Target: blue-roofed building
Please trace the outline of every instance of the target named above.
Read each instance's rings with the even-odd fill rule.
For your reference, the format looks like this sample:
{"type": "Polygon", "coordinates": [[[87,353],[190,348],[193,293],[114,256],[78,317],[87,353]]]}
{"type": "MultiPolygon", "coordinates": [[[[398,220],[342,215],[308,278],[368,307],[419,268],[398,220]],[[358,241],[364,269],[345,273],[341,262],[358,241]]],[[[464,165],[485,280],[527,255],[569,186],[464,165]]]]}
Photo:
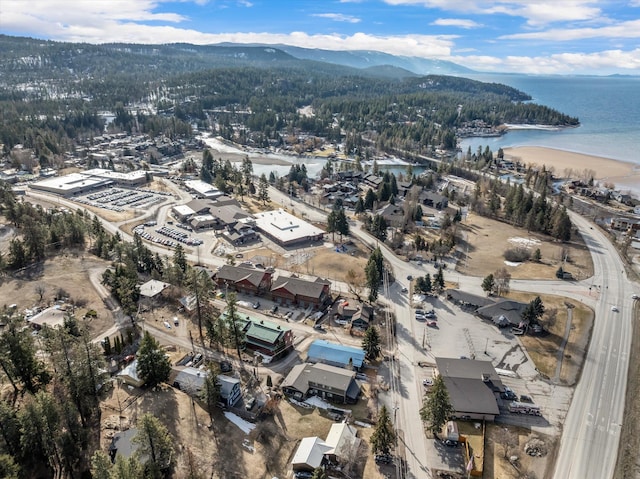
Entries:
{"type": "Polygon", "coordinates": [[[362,367],[366,353],[360,348],[342,345],[324,340],[315,340],[309,348],[307,361],[314,363],[323,363],[344,368],[349,367],[350,362],[354,368],[359,369],[362,367]]]}

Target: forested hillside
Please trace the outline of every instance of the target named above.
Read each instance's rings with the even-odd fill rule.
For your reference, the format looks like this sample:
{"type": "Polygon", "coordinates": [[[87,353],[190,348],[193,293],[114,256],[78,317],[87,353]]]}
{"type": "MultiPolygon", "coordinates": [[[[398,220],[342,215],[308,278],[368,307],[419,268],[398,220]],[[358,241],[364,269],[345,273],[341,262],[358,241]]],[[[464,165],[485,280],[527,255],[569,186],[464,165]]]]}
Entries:
{"type": "Polygon", "coordinates": [[[109,111],[116,115],[112,130],[178,137],[190,137],[194,125],[237,142],[262,147],[281,145],[287,135],[304,133],[335,143],[350,141],[349,154],[363,151],[363,144],[380,151],[403,151],[414,154],[431,153],[437,148],[454,149],[459,130],[475,125],[492,128],[504,123],[530,123],[560,126],[576,125],[578,120],[546,107],[530,103],[528,95],[505,85],[489,84],[458,77],[436,76],[395,78],[385,69],[360,70],[332,64],[296,59],[277,49],[263,47],[201,46],[180,44],[155,46],[122,44],[98,45],[73,44],[0,36],[0,69],[4,72],[0,89],[0,107],[4,113],[0,127],[0,137],[6,153],[18,144],[35,149],[38,157],[46,158],[69,151],[76,140],[100,134],[105,128],[98,111],[109,111]],[[312,107],[311,114],[301,114],[300,108],[312,107]]]}

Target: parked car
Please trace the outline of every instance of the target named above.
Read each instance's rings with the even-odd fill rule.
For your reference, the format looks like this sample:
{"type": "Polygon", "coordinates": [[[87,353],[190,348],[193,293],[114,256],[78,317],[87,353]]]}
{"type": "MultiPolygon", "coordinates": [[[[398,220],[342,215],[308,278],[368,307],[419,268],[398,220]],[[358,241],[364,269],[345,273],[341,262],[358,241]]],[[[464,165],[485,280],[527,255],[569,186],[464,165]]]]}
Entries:
{"type": "Polygon", "coordinates": [[[457,441],[453,441],[453,440],[448,439],[443,441],[444,444],[449,447],[458,447],[459,443],[457,441]]]}
{"type": "Polygon", "coordinates": [[[273,305],[273,307],[271,309],[271,313],[276,313],[278,309],[278,305],[273,305]]]}
{"type": "Polygon", "coordinates": [[[433,384],[433,379],[429,378],[425,378],[423,381],[423,386],[428,387],[432,386],[433,384]]]}
{"type": "Polygon", "coordinates": [[[374,457],[375,462],[378,464],[389,464],[391,463],[393,459],[391,455],[385,454],[376,454],[374,457]]]}
{"type": "Polygon", "coordinates": [[[521,395],[520,398],[520,402],[531,403],[533,403],[533,401],[531,397],[527,395],[521,395]]]}
{"type": "Polygon", "coordinates": [[[169,322],[165,321],[164,320],[164,325],[167,329],[171,329],[171,326],[169,322]]]}
{"type": "Polygon", "coordinates": [[[501,394],[502,399],[510,400],[517,400],[518,396],[511,389],[507,387],[506,386],[504,390],[501,394]]]}
{"type": "Polygon", "coordinates": [[[261,302],[257,301],[252,305],[253,309],[258,309],[260,307],[260,303],[261,302]]]}
{"type": "Polygon", "coordinates": [[[225,360],[221,361],[220,362],[220,370],[222,373],[226,373],[232,371],[232,364],[228,361],[223,361],[225,360]]]}
{"type": "Polygon", "coordinates": [[[617,306],[612,306],[611,309],[612,312],[619,312],[619,310],[617,306]]]}
{"type": "Polygon", "coordinates": [[[313,477],[313,474],[309,472],[303,471],[299,471],[294,473],[294,479],[309,479],[313,477]]]}
{"type": "Polygon", "coordinates": [[[408,291],[409,290],[405,287],[404,286],[401,290],[402,293],[407,293],[408,291]]]}

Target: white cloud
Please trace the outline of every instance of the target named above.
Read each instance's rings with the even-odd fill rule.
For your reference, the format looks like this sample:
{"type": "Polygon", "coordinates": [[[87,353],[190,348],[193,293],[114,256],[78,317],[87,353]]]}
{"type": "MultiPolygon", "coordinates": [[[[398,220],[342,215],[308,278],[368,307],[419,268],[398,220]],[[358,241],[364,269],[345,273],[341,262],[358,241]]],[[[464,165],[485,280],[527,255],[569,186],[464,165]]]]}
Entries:
{"type": "Polygon", "coordinates": [[[590,53],[562,53],[544,57],[512,56],[501,58],[486,56],[453,56],[450,60],[476,70],[510,72],[515,72],[527,74],[569,74],[576,73],[629,71],[630,74],[640,70],[640,48],[630,51],[612,50],[590,53]]]}
{"type": "Polygon", "coordinates": [[[555,29],[536,32],[510,34],[499,37],[501,39],[535,40],[558,41],[569,41],[593,38],[640,38],[640,20],[634,20],[597,28],[555,29]]]}
{"type": "Polygon", "coordinates": [[[358,23],[362,20],[360,18],[348,15],[337,13],[321,13],[319,14],[312,14],[312,16],[317,17],[325,18],[336,21],[341,22],[358,23]]]}
{"type": "Polygon", "coordinates": [[[537,0],[383,0],[390,5],[408,5],[421,6],[428,8],[439,9],[446,12],[458,12],[490,15],[498,13],[506,15],[525,18],[530,26],[538,26],[560,21],[585,21],[603,17],[601,9],[593,5],[598,3],[593,0],[537,0]]]}
{"type": "Polygon", "coordinates": [[[472,20],[465,19],[443,18],[439,18],[431,23],[431,25],[444,26],[451,26],[463,28],[468,29],[481,27],[482,25],[472,20]]]}

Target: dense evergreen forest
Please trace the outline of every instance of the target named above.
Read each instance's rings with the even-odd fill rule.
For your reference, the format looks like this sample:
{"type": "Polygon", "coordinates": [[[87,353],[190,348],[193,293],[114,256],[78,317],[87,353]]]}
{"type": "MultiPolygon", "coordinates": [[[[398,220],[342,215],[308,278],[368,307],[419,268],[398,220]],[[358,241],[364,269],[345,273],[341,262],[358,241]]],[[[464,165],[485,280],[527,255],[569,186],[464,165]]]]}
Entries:
{"type": "Polygon", "coordinates": [[[96,45],[64,43],[0,36],[0,106],[4,114],[0,126],[0,138],[6,153],[18,144],[34,149],[38,158],[46,161],[71,150],[76,141],[103,134],[105,123],[97,112],[108,111],[117,116],[110,128],[119,131],[146,133],[151,136],[188,137],[196,127],[248,145],[262,147],[282,145],[289,135],[311,135],[337,144],[349,139],[348,155],[362,155],[380,152],[402,151],[411,154],[432,153],[437,148],[454,149],[459,129],[479,123],[490,128],[505,123],[531,123],[565,126],[576,125],[578,120],[544,106],[532,104],[527,94],[504,85],[483,83],[459,77],[390,75],[389,69],[358,69],[295,58],[277,49],[261,47],[201,46],[180,44],[155,46],[122,44],[96,45]],[[301,114],[300,108],[312,106],[312,114],[301,114]]]}

